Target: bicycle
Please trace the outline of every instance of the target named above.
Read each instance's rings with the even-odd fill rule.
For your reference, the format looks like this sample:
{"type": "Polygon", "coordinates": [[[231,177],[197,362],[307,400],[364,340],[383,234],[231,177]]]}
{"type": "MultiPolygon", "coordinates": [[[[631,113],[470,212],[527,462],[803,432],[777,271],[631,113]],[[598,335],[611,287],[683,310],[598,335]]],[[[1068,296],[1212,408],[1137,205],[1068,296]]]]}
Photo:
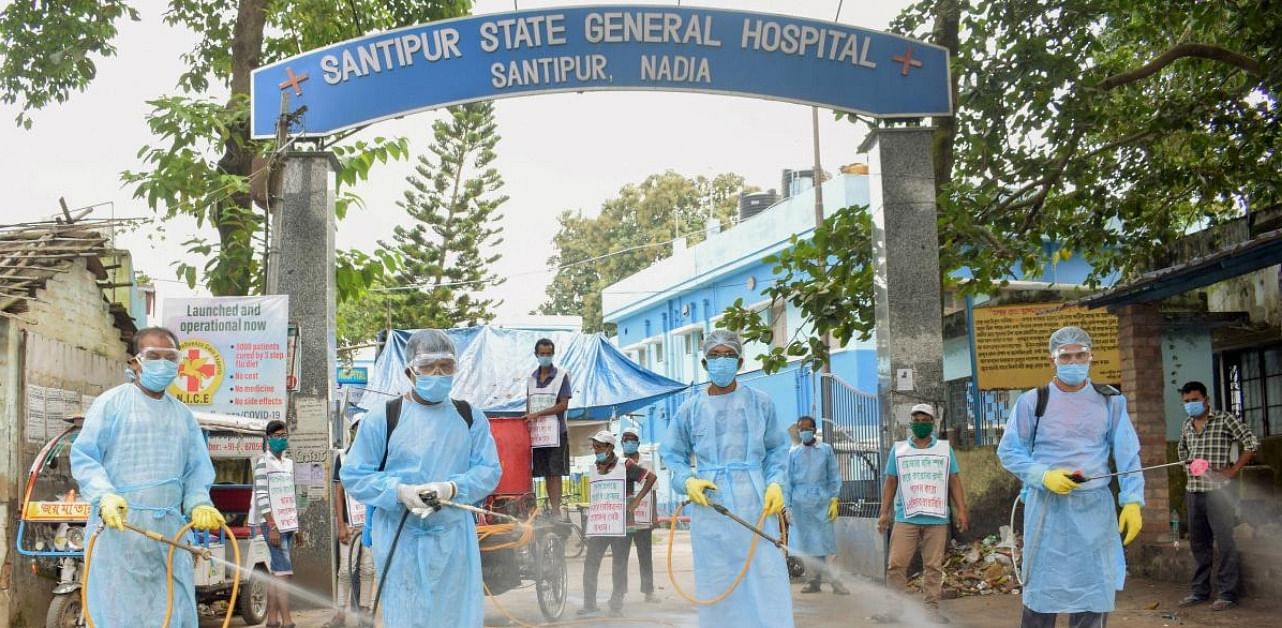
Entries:
{"type": "MultiPolygon", "coordinates": [[[[588,510],[588,504],[576,504],[572,506],[563,504],[561,508],[564,517],[552,517],[553,522],[558,526],[558,534],[564,538],[565,554],[568,558],[578,558],[584,554],[586,547],[586,538],[584,532],[587,524],[588,510]],[[578,524],[571,520],[570,513],[573,509],[579,512],[579,519],[578,524]]],[[[547,497],[539,498],[540,507],[543,512],[550,512],[547,497]]]]}

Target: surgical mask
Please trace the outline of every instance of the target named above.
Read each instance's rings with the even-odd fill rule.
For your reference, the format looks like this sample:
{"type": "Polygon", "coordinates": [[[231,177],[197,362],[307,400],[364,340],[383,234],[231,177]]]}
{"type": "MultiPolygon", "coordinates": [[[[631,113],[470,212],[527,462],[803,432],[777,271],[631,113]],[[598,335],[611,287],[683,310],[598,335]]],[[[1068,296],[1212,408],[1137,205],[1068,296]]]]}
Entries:
{"type": "Polygon", "coordinates": [[[803,430],[799,432],[799,434],[802,442],[808,444],[814,441],[815,437],[815,430],[803,430]]]}
{"type": "Polygon", "coordinates": [[[539,366],[545,368],[551,366],[553,362],[554,356],[536,356],[539,366]]]}
{"type": "Polygon", "coordinates": [[[1089,372],[1089,363],[1073,363],[1069,364],[1056,364],[1056,377],[1062,382],[1070,386],[1075,386],[1080,384],[1085,381],[1089,372]]]}
{"type": "Polygon", "coordinates": [[[1184,406],[1186,413],[1189,417],[1198,417],[1205,413],[1206,409],[1205,401],[1201,400],[1185,402],[1184,406]]]}
{"type": "Polygon", "coordinates": [[[934,423],[918,422],[910,423],[910,428],[913,434],[917,438],[926,438],[931,435],[934,429],[934,423]]]}
{"type": "Polygon", "coordinates": [[[286,450],[288,446],[288,437],[269,437],[267,440],[268,447],[271,452],[278,456],[286,450]]]}
{"type": "Polygon", "coordinates": [[[609,456],[609,452],[599,452],[595,454],[596,462],[599,464],[607,462],[609,456]]]}
{"type": "Polygon", "coordinates": [[[418,396],[431,403],[440,403],[448,397],[452,388],[453,375],[420,375],[415,378],[415,391],[418,396]]]}
{"type": "Polygon", "coordinates": [[[165,390],[175,378],[178,372],[178,364],[168,360],[157,359],[141,361],[141,371],[140,382],[143,387],[152,392],[159,393],[165,390]]]}
{"type": "Polygon", "coordinates": [[[733,382],[738,371],[739,358],[735,357],[718,357],[708,359],[706,367],[709,375],[710,381],[717,386],[723,388],[728,386],[733,382]]]}
{"type": "Polygon", "coordinates": [[[639,442],[631,441],[624,441],[622,444],[623,452],[627,455],[637,454],[639,447],[639,442]]]}

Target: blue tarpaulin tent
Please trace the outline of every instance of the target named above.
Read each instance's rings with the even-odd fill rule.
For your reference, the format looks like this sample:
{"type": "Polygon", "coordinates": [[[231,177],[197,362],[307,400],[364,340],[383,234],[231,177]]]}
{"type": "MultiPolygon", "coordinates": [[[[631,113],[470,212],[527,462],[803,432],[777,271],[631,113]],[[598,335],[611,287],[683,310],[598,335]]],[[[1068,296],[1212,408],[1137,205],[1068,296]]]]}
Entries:
{"type": "MultiPolygon", "coordinates": [[[[626,357],[602,335],[573,332],[543,332],[483,326],[445,330],[457,348],[459,360],[452,397],[465,400],[492,416],[517,416],[525,413],[527,379],[538,366],[533,353],[536,340],[546,337],[555,343],[557,349],[556,366],[570,370],[572,396],[567,419],[603,420],[637,410],[685,389],[686,385],[643,368],[626,357]]],[[[412,330],[395,330],[369,375],[369,390],[400,394],[410,389],[411,383],[404,373],[405,364],[404,349],[412,330]]],[[[366,394],[363,403],[386,397],[366,394]]]]}

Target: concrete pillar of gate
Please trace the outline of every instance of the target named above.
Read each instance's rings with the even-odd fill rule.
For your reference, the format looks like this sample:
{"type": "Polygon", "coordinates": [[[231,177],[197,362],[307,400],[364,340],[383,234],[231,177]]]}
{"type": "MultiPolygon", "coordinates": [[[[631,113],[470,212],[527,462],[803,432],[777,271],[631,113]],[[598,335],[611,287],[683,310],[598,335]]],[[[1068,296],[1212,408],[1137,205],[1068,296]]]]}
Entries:
{"type": "Polygon", "coordinates": [[[332,421],[336,369],[335,296],[335,174],[339,166],[332,152],[294,152],[284,156],[282,197],[271,206],[271,254],[268,259],[267,293],[289,295],[290,323],[298,328],[297,348],[298,378],[297,391],[291,393],[289,406],[290,452],[299,476],[295,485],[300,504],[300,528],[306,537],[306,544],[294,550],[294,583],[329,599],[333,593],[333,537],[331,508],[330,455],[333,444],[332,421]]]}
{"type": "MultiPolygon", "coordinates": [[[[1117,310],[1119,351],[1122,368],[1122,389],[1127,399],[1129,416],[1139,437],[1141,466],[1148,466],[1166,463],[1166,446],[1165,391],[1161,345],[1163,322],[1157,303],[1147,303],[1121,306],[1117,310]]],[[[1142,512],[1144,526],[1138,541],[1144,543],[1165,543],[1170,541],[1168,521],[1170,508],[1169,484],[1167,472],[1144,473],[1145,487],[1145,505],[1142,512]]]]}
{"type": "Polygon", "coordinates": [[[896,425],[907,422],[912,404],[931,403],[939,413],[944,401],[942,309],[935,180],[931,153],[933,127],[898,127],[876,129],[861,149],[869,154],[870,186],[869,192],[873,231],[875,319],[880,408],[884,439],[881,447],[887,451],[897,432],[896,425]]]}

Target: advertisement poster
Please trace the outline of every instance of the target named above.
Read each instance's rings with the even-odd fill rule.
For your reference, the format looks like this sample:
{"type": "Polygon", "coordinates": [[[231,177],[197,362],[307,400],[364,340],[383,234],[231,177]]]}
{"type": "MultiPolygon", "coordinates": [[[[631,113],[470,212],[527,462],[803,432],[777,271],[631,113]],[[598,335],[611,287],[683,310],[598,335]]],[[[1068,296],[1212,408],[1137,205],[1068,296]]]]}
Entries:
{"type": "Polygon", "coordinates": [[[270,420],[284,420],[287,406],[286,378],[288,297],[283,295],[256,297],[215,297],[166,299],[164,325],[179,336],[181,357],[178,375],[168,391],[193,409],[270,420]]]}

